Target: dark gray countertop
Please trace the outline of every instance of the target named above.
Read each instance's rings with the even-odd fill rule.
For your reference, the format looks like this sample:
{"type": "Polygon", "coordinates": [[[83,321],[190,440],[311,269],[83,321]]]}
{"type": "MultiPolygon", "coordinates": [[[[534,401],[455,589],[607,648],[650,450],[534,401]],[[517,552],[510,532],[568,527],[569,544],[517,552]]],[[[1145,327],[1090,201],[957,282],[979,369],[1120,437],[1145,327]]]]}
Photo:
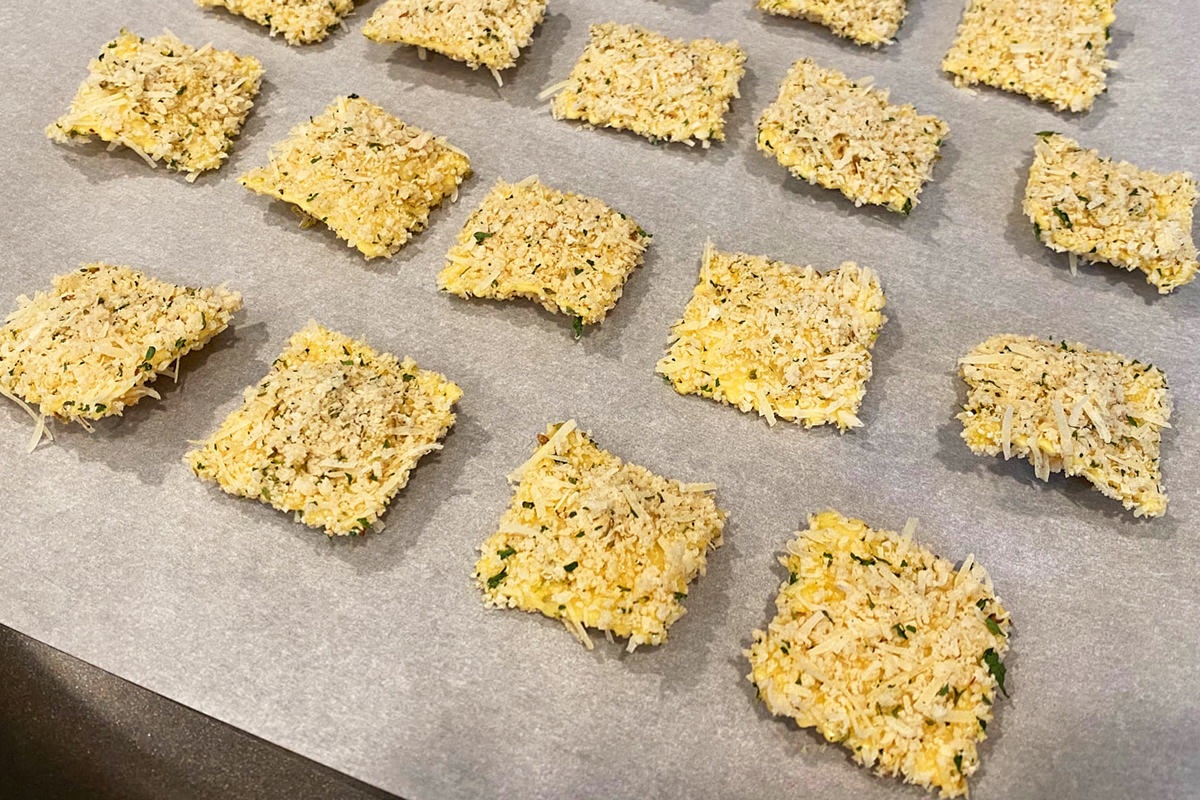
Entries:
{"type": "Polygon", "coordinates": [[[0,624],[0,781],[0,796],[7,798],[119,798],[123,800],[187,798],[265,798],[286,797],[359,799],[395,797],[117,677],[0,624]]]}

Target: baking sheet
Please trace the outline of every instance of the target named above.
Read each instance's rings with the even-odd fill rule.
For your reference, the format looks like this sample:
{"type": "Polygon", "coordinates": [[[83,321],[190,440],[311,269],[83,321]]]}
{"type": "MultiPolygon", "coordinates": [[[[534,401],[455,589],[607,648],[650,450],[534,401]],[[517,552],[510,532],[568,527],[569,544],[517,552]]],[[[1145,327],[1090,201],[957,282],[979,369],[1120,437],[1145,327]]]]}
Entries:
{"type": "Polygon", "coordinates": [[[127,262],[164,279],[237,287],[247,303],[233,328],[184,365],[180,382],[91,434],[57,427],[57,444],[24,454],[30,422],[17,407],[0,406],[0,467],[6,510],[0,529],[0,622],[176,700],[405,797],[922,797],[922,791],[874,777],[811,733],[769,716],[754,698],[741,650],[768,620],[782,571],[775,558],[807,513],[830,507],[894,529],[919,516],[919,540],[956,562],[972,552],[991,572],[1016,624],[1007,682],[972,788],[975,798],[1190,796],[1200,787],[1197,612],[1198,358],[1200,287],[1161,299],[1135,275],[1086,266],[1072,279],[1065,259],[1037,244],[1018,206],[1036,130],[1054,129],[1148,168],[1200,170],[1197,56],[1189,4],[1120,4],[1112,49],[1121,66],[1091,114],[1071,117],[997,91],[960,92],[938,68],[961,11],[961,0],[916,0],[894,46],[876,51],[841,42],[816,25],[762,16],[749,1],[552,0],[547,20],[502,89],[456,62],[369,42],[357,31],[378,2],[369,2],[326,44],[295,50],[241,19],[178,2],[3,4],[0,196],[5,223],[0,292],[4,307],[84,260],[127,262]],[[477,546],[493,528],[510,496],[503,476],[525,459],[544,423],[573,417],[618,455],[674,478],[717,482],[730,527],[665,645],[628,654],[602,640],[588,653],[553,620],[484,608],[470,577],[477,546]],[[386,532],[335,542],[264,505],[223,495],[180,463],[188,441],[208,434],[309,317],[448,374],[466,393],[444,451],[423,461],[388,513],[386,532]],[[704,399],[679,397],[652,372],[672,321],[683,312],[707,238],[719,246],[827,268],[849,259],[879,270],[889,303],[858,431],[847,434],[766,423],[704,399]],[[1166,519],[1139,522],[1078,480],[1035,481],[1027,464],[974,457],[959,440],[957,356],[999,331],[1070,337],[1156,363],[1168,373],[1177,406],[1162,454],[1171,503],[1166,519]],[[287,207],[250,194],[236,183],[294,123],[354,91],[467,150],[477,175],[395,259],[367,263],[320,227],[302,231],[287,207]],[[127,153],[52,145],[41,130],[66,108],[90,56],[124,24],[148,36],[162,29],[261,58],[266,87],[227,166],[192,185],[127,153]],[[527,304],[463,300],[437,293],[434,278],[457,231],[494,181],[538,173],[548,184],[597,196],[635,217],[655,240],[609,321],[574,342],[570,322],[527,304]],[[801,184],[753,148],[754,122],[793,59],[805,56],[892,89],[894,98],[950,121],[944,157],[911,218],[849,204],[838,194],[801,184]],[[728,121],[728,142],[706,151],[553,121],[537,92],[568,74],[592,23],[612,18],[683,36],[737,37],[749,52],[748,71],[728,121]]]}

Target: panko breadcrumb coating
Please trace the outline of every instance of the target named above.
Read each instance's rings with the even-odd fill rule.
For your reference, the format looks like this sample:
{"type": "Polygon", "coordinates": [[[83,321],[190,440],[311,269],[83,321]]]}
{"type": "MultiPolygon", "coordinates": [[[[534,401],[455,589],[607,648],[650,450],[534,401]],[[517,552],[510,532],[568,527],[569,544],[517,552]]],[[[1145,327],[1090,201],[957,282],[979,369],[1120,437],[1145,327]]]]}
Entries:
{"type": "Polygon", "coordinates": [[[673,39],[637,26],[608,23],[590,26],[590,41],[567,80],[548,88],[542,95],[556,94],[550,106],[555,118],[582,121],[590,125],[626,129],[653,140],[704,144],[724,140],[724,118],[732,99],[738,96],[738,84],[744,72],[745,51],[734,42],[723,44],[709,38],[690,41],[673,39]]]}
{"type": "Polygon", "coordinates": [[[426,224],[431,211],[447,198],[456,199],[459,184],[471,173],[468,156],[441,138],[405,123],[355,94],[336,99],[324,113],[292,129],[290,136],[272,149],[268,166],[251,170],[238,180],[251,191],[281,199],[296,206],[308,219],[322,222],[368,258],[392,255],[426,224]]]}
{"type": "Polygon", "coordinates": [[[1147,281],[1165,294],[1194,280],[1197,270],[1197,249],[1192,238],[1193,212],[1197,197],[1196,181],[1187,172],[1159,173],[1140,169],[1126,162],[1114,162],[1064,136],[1048,132],[1039,135],[1022,208],[1033,223],[1037,238],[1053,250],[1071,253],[1086,262],[1101,262],[1145,273],[1147,281]]]}
{"type": "Polygon", "coordinates": [[[842,431],[862,424],[856,414],[872,371],[870,350],[887,318],[881,313],[886,300],[875,272],[848,262],[825,274],[758,256],[720,252],[707,245],[695,290],[682,318],[671,328],[672,342],[656,368],[680,394],[697,394],[733,405],[745,412],[755,410],[773,424],[777,418],[812,426],[834,422],[842,431]]]}
{"type": "Polygon", "coordinates": [[[1085,478],[1107,497],[1120,500],[1136,516],[1159,516],[1166,512],[1167,497],[1162,485],[1159,459],[1162,428],[1168,427],[1172,407],[1165,376],[1160,369],[1112,352],[1093,350],[1079,343],[999,334],[980,344],[959,362],[961,374],[969,389],[968,398],[958,418],[964,425],[963,438],[973,453],[1030,459],[1037,477],[1047,481],[1052,471],[1085,478]]]}
{"type": "Polygon", "coordinates": [[[483,543],[474,574],[489,606],[518,608],[558,619],[587,647],[592,647],[585,628],[596,628],[628,639],[628,651],[642,644],[659,644],[666,640],[668,628],[686,612],[682,604],[692,580],[705,572],[708,548],[719,547],[726,514],[714,504],[712,484],[687,484],[664,478],[602,450],[571,421],[548,427],[532,457],[509,477],[516,486],[510,507],[500,521],[499,530],[483,543]]]}
{"type": "Polygon", "coordinates": [[[1115,0],[968,0],[954,43],[943,61],[943,69],[953,74],[957,85],[983,84],[1051,103],[1058,109],[1078,112],[1089,111],[1096,97],[1106,89],[1105,71],[1114,64],[1105,58],[1110,28],[1115,20],[1115,0]]]}
{"type": "Polygon", "coordinates": [[[148,40],[122,29],[118,37],[108,43],[88,66],[88,76],[80,86],[69,111],[46,129],[47,136],[58,143],[87,142],[92,136],[132,149],[152,166],[162,160],[168,168],[184,172],[190,182],[202,172],[219,168],[252,107],[264,71],[258,59],[204,46],[195,49],[168,32],[148,40]]]}
{"type": "Polygon", "coordinates": [[[174,374],[183,355],[201,348],[227,327],[233,314],[243,305],[240,294],[222,288],[191,288],[162,282],[126,266],[93,263],[54,278],[52,290],[18,298],[19,308],[10,314],[0,332],[0,393],[38,407],[42,415],[87,426],[89,421],[120,414],[145,396],[159,397],[150,384],[162,374],[174,374]]]}
{"type": "Polygon", "coordinates": [[[941,145],[950,132],[947,124],[936,117],[918,114],[914,106],[890,104],[888,92],[848,78],[838,71],[821,67],[807,58],[794,63],[782,84],[777,100],[765,109],[758,123],[757,149],[772,156],[797,177],[843,193],[857,205],[876,204],[907,215],[918,202],[918,196],[925,182],[930,179],[941,145]]]}
{"type": "Polygon", "coordinates": [[[462,390],[439,373],[420,369],[410,358],[400,359],[312,322],[293,336],[266,376],[256,385],[245,389],[243,406],[231,413],[211,436],[183,458],[200,479],[215,481],[227,493],[261,500],[282,511],[294,512],[297,520],[333,535],[362,534],[374,526],[393,496],[407,484],[410,472],[425,454],[441,448],[440,441],[456,420],[452,409],[462,390]]]}
{"type": "Polygon", "coordinates": [[[766,631],[754,631],[754,642],[746,652],[759,696],[773,714],[792,717],[799,726],[814,728],[829,741],[842,744],[862,766],[953,797],[967,795],[967,780],[979,766],[977,746],[986,736],[998,690],[1005,693],[1005,666],[1000,660],[1008,648],[1009,616],[996,596],[986,571],[969,556],[959,568],[912,541],[915,519],[900,533],[871,529],[865,522],[828,511],[810,517],[808,530],[797,534],[780,561],[790,572],[776,599],[778,612],[766,631]]]}
{"type": "Polygon", "coordinates": [[[447,256],[447,264],[438,277],[439,288],[464,297],[484,297],[503,300],[518,297],[530,298],[550,311],[575,316],[579,325],[600,323],[620,298],[625,280],[640,263],[650,237],[634,220],[596,199],[549,188],[532,176],[518,183],[499,182],[470,217],[447,256]]]}

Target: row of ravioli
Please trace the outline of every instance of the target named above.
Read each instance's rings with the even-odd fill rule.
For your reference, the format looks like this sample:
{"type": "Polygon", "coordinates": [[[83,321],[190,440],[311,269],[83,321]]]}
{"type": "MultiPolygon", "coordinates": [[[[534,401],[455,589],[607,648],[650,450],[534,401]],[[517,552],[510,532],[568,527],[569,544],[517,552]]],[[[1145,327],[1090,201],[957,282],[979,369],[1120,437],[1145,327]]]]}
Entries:
{"type": "MultiPolygon", "coordinates": [[[[954,41],[941,66],[961,85],[983,84],[1051,103],[1060,110],[1087,111],[1106,88],[1106,71],[1115,65],[1106,57],[1111,25],[1116,21],[1115,0],[968,0],[954,41]]],[[[512,68],[545,17],[547,0],[387,0],[365,23],[361,32],[370,40],[416,46],[423,57],[428,50],[465,63],[474,70],[485,66],[501,85],[500,70],[512,68]]],[[[759,9],[770,14],[808,20],[858,44],[876,47],[892,43],[907,13],[907,0],[754,0],[759,9]]],[[[330,0],[326,3],[289,0],[195,0],[201,7],[221,7],[268,27],[272,36],[282,34],[290,45],[321,42],[354,11],[354,0],[330,0]]]]}
{"type": "MultiPolygon", "coordinates": [[[[296,334],[261,383],[247,389],[244,403],[189,460],[196,472],[233,493],[262,499],[331,534],[362,533],[375,523],[420,457],[434,448],[453,422],[452,407],[462,393],[448,379],[314,324],[296,334]]],[[[760,256],[717,251],[710,243],[705,248],[694,293],[670,331],[669,344],[655,370],[679,393],[699,395],[776,421],[854,429],[872,370],[871,349],[886,324],[884,291],[874,270],[848,262],[824,273],[760,256]]],[[[1170,426],[1171,402],[1164,373],[1150,364],[1073,342],[1001,334],[982,343],[958,361],[969,395],[959,415],[966,444],[975,452],[1029,459],[1039,479],[1060,471],[1082,477],[1138,515],[1163,515],[1167,501],[1159,459],[1162,431],[1170,426]]],[[[177,374],[182,359],[225,329],[243,301],[229,289],[178,287],[126,267],[96,263],[58,277],[50,290],[22,297],[0,331],[0,392],[25,408],[36,422],[31,451],[48,432],[47,419],[90,425],[157,393],[152,384],[161,374],[177,374]]],[[[495,224],[487,204],[468,220],[440,278],[444,286],[469,294],[487,287],[518,294],[524,275],[501,277],[504,259],[470,259],[489,242],[520,247],[561,225],[558,213],[576,214],[578,225],[590,225],[597,249],[546,262],[545,271],[560,273],[554,286],[586,287],[578,313],[603,313],[602,294],[615,301],[624,274],[607,287],[583,276],[588,261],[602,278],[633,269],[649,237],[634,222],[591,199],[560,197],[532,179],[496,188],[494,201],[519,215],[520,223],[495,224]],[[525,192],[547,200],[543,215],[529,212],[525,192]],[[618,245],[625,246],[625,264],[619,263],[618,245]]],[[[563,302],[552,293],[543,303],[563,302]]]]}
{"type": "MultiPolygon", "coordinates": [[[[369,258],[392,255],[429,222],[431,211],[456,193],[472,170],[467,154],[441,137],[407,124],[378,106],[350,94],[298,126],[270,151],[269,164],[242,175],[239,181],[253,191],[293,204],[307,223],[319,221],[369,258]]],[[[94,136],[133,148],[153,164],[161,160],[194,176],[220,165],[252,105],[263,72],[256,59],[206,47],[194,49],[169,34],[146,40],[124,31],[95,60],[68,113],[47,128],[52,139],[69,142],[94,136]]],[[[1069,256],[1073,271],[1078,261],[1104,263],[1141,273],[1164,294],[1195,279],[1198,253],[1192,235],[1196,183],[1187,172],[1161,173],[1110,160],[1064,136],[1045,130],[1036,150],[1023,207],[1039,242],[1069,256]]],[[[879,204],[906,215],[912,211],[950,130],[943,120],[891,102],[888,93],[802,58],[791,66],[776,100],[763,111],[758,126],[756,146],[800,178],[841,192],[856,204],[879,204]]],[[[632,130],[655,139],[707,143],[724,139],[724,119],[743,71],[745,51],[709,40],[680,41],[630,25],[592,25],[590,41],[568,79],[547,89],[554,116],[632,130]]]]}

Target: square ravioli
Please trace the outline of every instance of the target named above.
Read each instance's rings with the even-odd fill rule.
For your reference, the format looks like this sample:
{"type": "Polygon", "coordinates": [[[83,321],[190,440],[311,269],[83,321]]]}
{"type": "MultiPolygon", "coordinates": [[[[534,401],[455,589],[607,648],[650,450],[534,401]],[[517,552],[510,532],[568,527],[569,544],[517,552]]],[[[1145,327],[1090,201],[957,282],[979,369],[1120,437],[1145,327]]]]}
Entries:
{"type": "Polygon", "coordinates": [[[466,64],[473,69],[486,66],[500,84],[499,70],[514,67],[522,48],[528,45],[536,28],[543,20],[547,0],[388,0],[373,13],[363,28],[363,35],[378,42],[397,42],[436,52],[466,64]]]}
{"type": "Polygon", "coordinates": [[[1192,237],[1193,211],[1197,196],[1196,182],[1188,172],[1163,173],[1141,170],[1132,164],[1101,158],[1095,150],[1086,150],[1069,138],[1048,132],[1039,136],[1022,207],[1034,225],[1037,238],[1053,250],[1072,253],[1087,262],[1101,262],[1145,273],[1147,281],[1164,294],[1192,281],[1197,273],[1197,250],[1192,237]]]}
{"type": "Polygon", "coordinates": [[[626,463],[600,448],[571,421],[549,426],[533,456],[508,478],[517,486],[509,509],[502,517],[498,531],[483,543],[474,575],[490,607],[514,607],[558,619],[589,649],[593,646],[585,628],[596,628],[627,639],[630,652],[641,644],[659,644],[666,640],[668,628],[686,612],[680,601],[688,594],[688,584],[706,569],[707,549],[719,547],[726,514],[715,505],[713,484],[688,484],[658,476],[643,467],[626,463]]]}
{"type": "Polygon", "coordinates": [[[808,531],[797,533],[780,562],[790,571],[776,599],[777,614],[765,631],[755,631],[753,645],[746,651],[759,697],[773,714],[790,717],[800,726],[814,728],[830,742],[843,744],[857,762],[881,775],[896,776],[951,798],[968,794],[967,780],[979,766],[977,743],[985,739],[998,689],[1006,694],[1003,655],[1008,650],[1009,616],[996,596],[986,571],[969,555],[960,568],[912,541],[915,519],[900,533],[872,529],[862,521],[828,511],[810,517],[808,531]]]}
{"type": "Polygon", "coordinates": [[[577,325],[600,323],[620,297],[627,277],[640,264],[650,236],[633,220],[596,199],[548,188],[533,176],[515,184],[500,181],[468,220],[447,257],[448,262],[438,277],[439,288],[463,297],[484,297],[502,300],[518,297],[529,298],[550,311],[577,317],[577,325]]]}
{"type": "Polygon", "coordinates": [[[290,136],[272,149],[269,165],[246,172],[239,181],[251,191],[283,200],[296,206],[308,219],[322,222],[368,258],[393,255],[418,231],[426,226],[431,210],[448,197],[456,200],[458,187],[471,170],[467,155],[441,138],[405,123],[355,94],[337,99],[323,113],[292,129],[290,136]]]}
{"type": "Polygon", "coordinates": [[[1046,481],[1053,471],[1086,478],[1103,494],[1120,502],[1136,516],[1159,516],[1166,512],[1167,497],[1163,489],[1159,459],[1162,428],[1170,427],[1171,403],[1163,371],[1113,352],[1092,350],[1079,343],[1000,334],[985,341],[960,360],[960,373],[968,387],[967,402],[957,417],[963,424],[963,439],[976,454],[1028,457],[1038,478],[1046,481]]]}
{"type": "Polygon", "coordinates": [[[1096,96],[1106,90],[1105,70],[1113,65],[1105,57],[1110,25],[1115,21],[1114,7],[1117,0],[968,0],[956,37],[941,66],[944,70],[953,74],[957,85],[983,84],[1051,103],[1058,109],[1082,112],[1090,109],[1096,96]]]}
{"type": "Polygon", "coordinates": [[[698,282],[682,319],[673,324],[668,352],[656,368],[680,394],[695,394],[733,405],[744,412],[756,411],[773,424],[777,418],[810,426],[834,422],[842,431],[862,424],[856,415],[872,371],[870,350],[887,318],[881,313],[886,301],[876,274],[849,261],[822,275],[809,266],[803,268],[757,256],[715,251],[710,244],[705,251],[698,282]]]}
{"type": "Polygon", "coordinates": [[[894,105],[889,102],[889,92],[852,80],[836,70],[822,68],[807,58],[794,63],[782,84],[777,100],[765,109],[758,123],[757,149],[771,155],[797,177],[843,193],[857,205],[876,204],[907,215],[918,202],[918,196],[939,157],[939,148],[949,132],[948,124],[934,116],[920,115],[912,105],[894,105]]]}
{"type": "Polygon", "coordinates": [[[734,97],[738,97],[738,84],[744,72],[746,52],[734,42],[724,44],[708,38],[690,41],[673,39],[634,25],[608,23],[591,25],[589,42],[567,80],[545,90],[556,94],[550,106],[554,118],[582,121],[590,125],[630,130],[653,140],[704,144],[724,140],[724,118],[734,97]]]}
{"type": "Polygon", "coordinates": [[[321,42],[330,32],[341,25],[342,20],[354,10],[356,0],[195,0],[200,7],[219,7],[268,27],[272,36],[283,35],[288,44],[294,45],[321,42]]]}
{"type": "Polygon", "coordinates": [[[201,348],[227,327],[232,316],[242,305],[241,295],[223,288],[190,288],[159,281],[129,267],[95,263],[54,278],[52,290],[18,298],[18,309],[9,315],[0,332],[0,394],[38,407],[41,415],[88,426],[88,421],[119,414],[145,396],[159,397],[150,384],[160,375],[176,372],[180,357],[201,348]]]}
{"type": "Polygon", "coordinates": [[[90,140],[92,136],[130,148],[153,166],[163,160],[169,168],[186,173],[190,182],[202,172],[219,168],[247,116],[259,89],[263,68],[257,59],[213,48],[210,44],[194,49],[169,33],[146,40],[123,29],[89,65],[87,79],[81,84],[68,112],[46,129],[47,137],[62,144],[90,140]]]}
{"type": "Polygon", "coordinates": [[[876,46],[890,43],[906,14],[906,0],[757,0],[758,8],[771,14],[801,18],[828,28],[838,35],[860,44],[876,46]]]}
{"type": "Polygon", "coordinates": [[[244,392],[244,404],[226,418],[215,433],[183,458],[199,478],[214,481],[227,493],[261,500],[280,510],[294,512],[297,520],[332,535],[364,534],[384,512],[392,497],[407,484],[410,472],[425,454],[441,448],[440,442],[456,419],[452,409],[461,396],[460,388],[438,373],[418,368],[411,358],[402,360],[312,322],[293,336],[266,376],[244,392]]]}

